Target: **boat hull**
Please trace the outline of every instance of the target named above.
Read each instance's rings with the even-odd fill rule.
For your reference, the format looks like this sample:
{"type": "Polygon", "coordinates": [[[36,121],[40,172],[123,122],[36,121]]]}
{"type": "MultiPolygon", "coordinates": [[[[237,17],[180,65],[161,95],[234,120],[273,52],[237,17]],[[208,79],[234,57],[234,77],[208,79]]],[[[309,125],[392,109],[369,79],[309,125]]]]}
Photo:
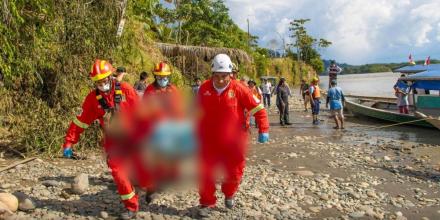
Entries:
{"type": "Polygon", "coordinates": [[[361,115],[370,117],[391,122],[398,123],[409,122],[407,125],[412,125],[431,128],[434,128],[434,125],[425,121],[417,121],[415,120],[421,119],[413,115],[409,115],[401,114],[388,110],[380,109],[371,107],[366,105],[362,105],[360,99],[350,99],[346,101],[346,108],[355,115],[361,115]],[[416,121],[414,123],[409,121],[416,121]]]}

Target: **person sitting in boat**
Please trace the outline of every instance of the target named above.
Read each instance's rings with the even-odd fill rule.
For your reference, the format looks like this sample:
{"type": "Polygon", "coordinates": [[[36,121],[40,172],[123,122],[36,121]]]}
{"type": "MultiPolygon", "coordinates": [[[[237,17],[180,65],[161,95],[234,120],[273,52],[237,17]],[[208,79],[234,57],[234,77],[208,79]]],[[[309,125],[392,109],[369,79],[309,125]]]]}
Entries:
{"type": "MultiPolygon", "coordinates": [[[[410,91],[410,87],[408,85],[407,81],[402,80],[398,80],[394,86],[395,94],[395,95],[397,98],[397,105],[401,114],[409,114],[409,106],[408,95],[410,91]]],[[[403,77],[405,77],[405,75],[400,76],[403,77]]]]}

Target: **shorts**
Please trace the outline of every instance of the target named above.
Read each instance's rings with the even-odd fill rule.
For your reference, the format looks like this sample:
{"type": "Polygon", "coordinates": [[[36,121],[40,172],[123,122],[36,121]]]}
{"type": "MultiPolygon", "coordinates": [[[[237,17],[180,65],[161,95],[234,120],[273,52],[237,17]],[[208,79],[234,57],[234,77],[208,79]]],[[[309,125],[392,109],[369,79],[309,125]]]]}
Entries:
{"type": "Polygon", "coordinates": [[[314,115],[318,115],[320,110],[320,100],[318,99],[314,99],[311,101],[315,104],[312,106],[312,114],[314,115]]]}
{"type": "Polygon", "coordinates": [[[330,112],[331,116],[336,117],[334,116],[339,116],[340,118],[344,118],[343,111],[343,109],[331,109],[330,112]]]}
{"type": "Polygon", "coordinates": [[[305,99],[303,99],[305,103],[306,103],[310,102],[310,98],[309,95],[305,95],[303,98],[305,99]]]}

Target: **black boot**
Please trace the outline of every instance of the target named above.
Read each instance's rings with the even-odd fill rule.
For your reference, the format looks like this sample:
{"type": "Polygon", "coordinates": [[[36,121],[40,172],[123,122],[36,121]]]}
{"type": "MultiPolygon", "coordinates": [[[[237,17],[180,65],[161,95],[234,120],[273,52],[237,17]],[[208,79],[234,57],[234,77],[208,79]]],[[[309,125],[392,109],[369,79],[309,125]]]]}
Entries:
{"type": "Polygon", "coordinates": [[[235,202],[234,198],[229,198],[228,200],[226,197],[224,202],[226,207],[230,209],[232,209],[234,207],[235,203],[235,202]]]}
{"type": "Polygon", "coordinates": [[[146,193],[145,200],[148,206],[154,199],[154,197],[156,193],[156,191],[147,191],[146,193]]]}

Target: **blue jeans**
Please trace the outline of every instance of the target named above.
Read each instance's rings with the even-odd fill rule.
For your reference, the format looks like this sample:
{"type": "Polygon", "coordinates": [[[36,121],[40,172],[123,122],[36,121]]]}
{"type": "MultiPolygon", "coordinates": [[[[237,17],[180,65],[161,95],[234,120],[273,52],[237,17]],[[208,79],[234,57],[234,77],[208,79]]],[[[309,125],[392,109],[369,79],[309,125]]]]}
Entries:
{"type": "Polygon", "coordinates": [[[271,94],[263,94],[263,100],[264,106],[269,106],[270,108],[271,102],[270,104],[271,94]]]}
{"type": "Polygon", "coordinates": [[[312,109],[312,114],[314,115],[318,115],[320,110],[320,100],[318,99],[313,99],[314,106],[313,104],[312,109]]]}

